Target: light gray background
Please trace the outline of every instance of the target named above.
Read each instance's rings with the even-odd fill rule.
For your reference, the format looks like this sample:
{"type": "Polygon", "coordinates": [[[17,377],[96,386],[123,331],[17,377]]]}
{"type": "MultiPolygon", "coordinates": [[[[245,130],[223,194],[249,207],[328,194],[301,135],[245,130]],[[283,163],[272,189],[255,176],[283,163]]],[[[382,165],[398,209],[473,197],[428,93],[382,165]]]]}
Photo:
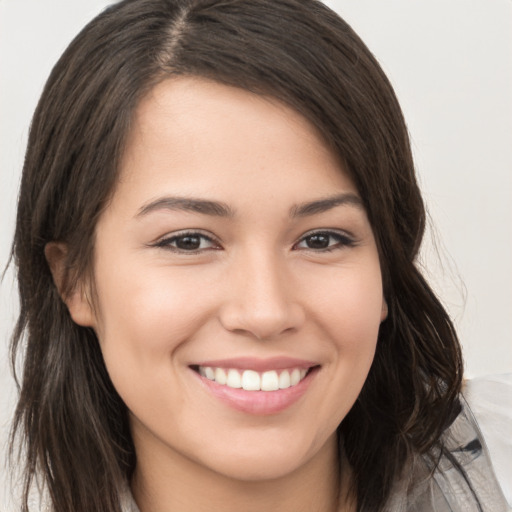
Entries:
{"type": "MultiPolygon", "coordinates": [[[[394,86],[408,122],[420,180],[435,229],[435,236],[429,231],[422,254],[422,261],[431,280],[454,319],[462,341],[468,377],[512,372],[512,118],[512,0],[333,0],[327,2],[351,24],[378,58],[394,86]]],[[[0,0],[0,267],[7,262],[13,229],[17,190],[30,119],[40,93],[51,68],[71,39],[87,21],[110,2],[103,0],[0,0]]],[[[4,452],[6,438],[14,401],[15,390],[8,368],[7,341],[14,323],[17,301],[12,272],[8,272],[0,291],[0,455],[4,452]]],[[[7,496],[0,483],[0,511],[7,510],[7,496]]],[[[0,482],[5,482],[2,461],[0,456],[0,482]]]]}

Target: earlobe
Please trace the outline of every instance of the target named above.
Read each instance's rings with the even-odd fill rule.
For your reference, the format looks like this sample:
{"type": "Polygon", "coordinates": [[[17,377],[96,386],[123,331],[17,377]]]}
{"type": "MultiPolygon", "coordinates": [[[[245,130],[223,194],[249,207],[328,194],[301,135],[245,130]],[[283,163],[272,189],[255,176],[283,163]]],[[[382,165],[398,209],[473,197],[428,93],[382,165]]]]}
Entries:
{"type": "Polygon", "coordinates": [[[382,307],[381,312],[381,316],[380,318],[381,322],[382,322],[387,319],[388,313],[388,307],[386,299],[383,297],[382,307]]]}
{"type": "Polygon", "coordinates": [[[66,281],[67,277],[66,264],[68,249],[66,243],[56,242],[48,242],[45,247],[45,256],[49,266],[53,279],[55,285],[59,294],[66,305],[73,320],[76,324],[86,327],[94,327],[94,317],[92,305],[88,297],[87,291],[82,283],[77,283],[71,290],[67,290],[66,281]]]}

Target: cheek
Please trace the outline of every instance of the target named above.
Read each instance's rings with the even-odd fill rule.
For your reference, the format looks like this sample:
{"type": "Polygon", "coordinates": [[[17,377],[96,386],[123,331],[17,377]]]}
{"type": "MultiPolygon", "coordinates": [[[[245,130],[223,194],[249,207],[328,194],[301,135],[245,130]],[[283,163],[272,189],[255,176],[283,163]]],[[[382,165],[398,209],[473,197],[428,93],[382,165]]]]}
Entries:
{"type": "Polygon", "coordinates": [[[328,331],[338,350],[351,354],[373,352],[376,342],[381,321],[384,302],[383,297],[380,269],[374,262],[373,265],[362,265],[360,270],[354,268],[349,271],[345,268],[340,271],[339,277],[326,280],[323,287],[316,289],[315,295],[312,299],[318,304],[317,309],[320,324],[328,331]]]}
{"type": "Polygon", "coordinates": [[[337,393],[340,410],[345,414],[356,399],[365,381],[374,358],[382,314],[383,298],[379,267],[368,265],[363,272],[344,272],[335,284],[326,285],[322,299],[318,298],[322,307],[317,308],[317,324],[321,326],[325,337],[330,341],[331,362],[333,370],[333,392],[337,393]]]}
{"type": "Polygon", "coordinates": [[[196,286],[189,281],[192,276],[173,273],[161,268],[157,271],[147,270],[141,265],[138,269],[117,267],[98,269],[97,280],[98,309],[99,311],[97,331],[106,365],[112,379],[121,377],[130,379],[141,378],[149,372],[157,378],[160,371],[163,377],[169,370],[169,363],[182,344],[193,334],[212,308],[210,297],[206,294],[198,295],[196,286]]]}

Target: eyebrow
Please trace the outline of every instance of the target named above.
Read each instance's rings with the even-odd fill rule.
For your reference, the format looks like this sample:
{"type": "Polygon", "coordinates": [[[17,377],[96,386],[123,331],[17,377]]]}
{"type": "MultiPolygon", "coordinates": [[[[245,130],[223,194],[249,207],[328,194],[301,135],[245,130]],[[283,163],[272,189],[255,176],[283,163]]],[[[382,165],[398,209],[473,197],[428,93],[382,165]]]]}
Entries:
{"type": "Polygon", "coordinates": [[[290,216],[294,218],[310,216],[325,212],[338,206],[348,205],[356,207],[364,211],[364,207],[361,199],[356,194],[350,193],[346,193],[308,202],[293,206],[290,210],[290,216]]]}
{"type": "MultiPolygon", "coordinates": [[[[196,198],[174,197],[161,197],[141,207],[136,216],[137,217],[142,217],[154,211],[162,210],[189,211],[206,215],[221,217],[235,217],[235,211],[225,203],[217,201],[196,198]]],[[[345,193],[292,206],[289,212],[291,218],[297,218],[315,215],[329,210],[339,206],[348,205],[364,210],[363,204],[360,198],[355,194],[349,193],[345,193]]]]}
{"type": "Polygon", "coordinates": [[[233,217],[235,212],[226,204],[221,202],[202,199],[178,197],[164,197],[155,200],[144,206],[138,212],[137,217],[143,216],[151,212],[158,210],[176,210],[189,211],[212,216],[225,217],[233,217]]]}

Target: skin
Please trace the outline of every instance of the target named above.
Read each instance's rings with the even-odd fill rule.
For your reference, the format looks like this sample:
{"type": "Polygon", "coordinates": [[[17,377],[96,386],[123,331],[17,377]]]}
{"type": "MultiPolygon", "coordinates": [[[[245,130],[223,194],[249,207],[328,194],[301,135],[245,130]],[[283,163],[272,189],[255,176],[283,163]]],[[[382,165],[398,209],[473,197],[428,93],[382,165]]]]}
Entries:
{"type": "MultiPolygon", "coordinates": [[[[131,488],[141,511],[317,511],[350,510],[347,493],[349,470],[343,459],[339,475],[336,429],[357,398],[373,360],[380,324],[387,315],[377,248],[366,213],[357,200],[359,193],[340,163],[313,128],[302,116],[277,101],[199,78],[181,77],[160,82],[143,100],[137,109],[113,199],[97,223],[93,283],[84,283],[65,299],[75,323],[95,328],[111,379],[128,407],[138,463],[131,488]],[[295,404],[276,414],[257,415],[236,411],[209,393],[189,366],[197,362],[243,356],[265,358],[283,356],[312,360],[320,366],[304,395],[295,404]],[[168,196],[223,202],[232,215],[220,216],[152,203],[168,196]],[[289,215],[299,205],[340,195],[353,199],[307,215],[289,215]],[[196,251],[178,250],[176,236],[186,230],[206,236],[196,251]],[[329,250],[312,246],[311,231],[321,231],[329,250]]],[[[66,248],[61,244],[49,244],[46,253],[57,281],[66,248]]]]}

